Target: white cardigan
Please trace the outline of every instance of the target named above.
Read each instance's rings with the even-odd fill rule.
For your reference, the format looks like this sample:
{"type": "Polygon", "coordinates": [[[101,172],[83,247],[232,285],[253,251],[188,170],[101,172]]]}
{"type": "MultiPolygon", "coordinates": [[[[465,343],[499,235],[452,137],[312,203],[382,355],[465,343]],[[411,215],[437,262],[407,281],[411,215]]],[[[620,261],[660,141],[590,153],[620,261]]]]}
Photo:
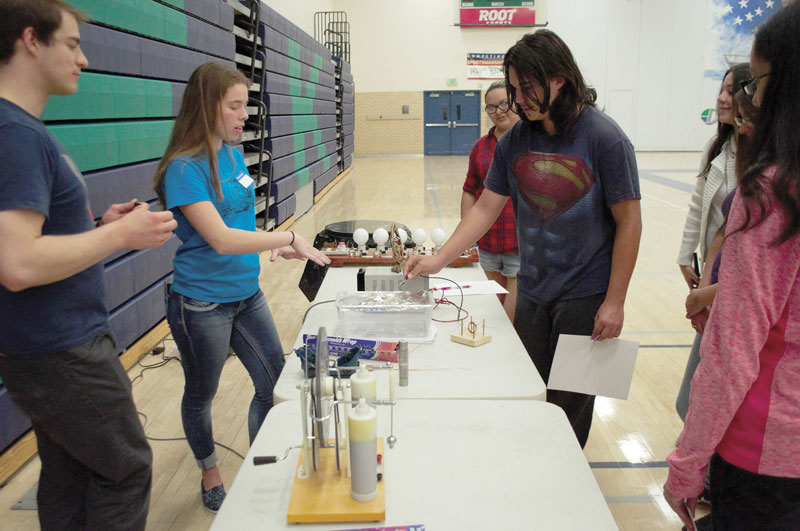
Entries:
{"type": "MultiPolygon", "coordinates": [[[[700,245],[701,264],[705,262],[708,250],[712,241],[722,224],[722,219],[712,216],[712,206],[719,213],[723,200],[736,186],[735,163],[735,141],[732,135],[723,146],[719,155],[712,160],[711,166],[707,175],[696,179],[696,186],[691,198],[684,228],[682,243],[677,261],[678,265],[692,266],[692,254],[700,245]],[[723,193],[718,193],[721,187],[723,193]]],[[[710,146],[717,137],[712,137],[703,149],[706,154],[710,146]]],[[[707,156],[703,155],[701,170],[705,165],[707,156]]]]}

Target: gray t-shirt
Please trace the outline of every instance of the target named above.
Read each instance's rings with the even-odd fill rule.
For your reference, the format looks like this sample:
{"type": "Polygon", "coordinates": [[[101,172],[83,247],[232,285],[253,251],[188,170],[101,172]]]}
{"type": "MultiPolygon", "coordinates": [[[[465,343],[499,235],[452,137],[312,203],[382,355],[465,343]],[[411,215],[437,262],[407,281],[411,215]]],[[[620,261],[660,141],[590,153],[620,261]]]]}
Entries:
{"type": "Polygon", "coordinates": [[[626,135],[612,119],[597,109],[587,106],[582,111],[573,128],[573,137],[570,141],[559,135],[549,136],[537,122],[520,121],[500,139],[484,186],[494,192],[511,197],[514,207],[521,260],[521,267],[518,277],[518,290],[538,304],[589,296],[605,292],[608,287],[616,226],[609,206],[630,199],[640,199],[638,173],[633,147],[626,135]]]}

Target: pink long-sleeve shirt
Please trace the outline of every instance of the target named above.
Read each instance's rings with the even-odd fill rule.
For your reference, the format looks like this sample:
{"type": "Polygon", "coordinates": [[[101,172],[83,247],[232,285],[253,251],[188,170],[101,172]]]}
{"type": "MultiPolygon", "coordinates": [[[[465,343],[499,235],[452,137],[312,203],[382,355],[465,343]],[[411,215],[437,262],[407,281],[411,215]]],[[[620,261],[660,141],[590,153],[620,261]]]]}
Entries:
{"type": "MultiPolygon", "coordinates": [[[[766,210],[763,222],[751,229],[733,233],[745,221],[745,211],[740,192],[736,194],[728,221],[717,296],[701,345],[701,362],[693,378],[688,415],[676,450],[667,458],[670,468],[666,488],[675,496],[682,498],[696,497],[703,489],[705,471],[715,450],[727,462],[754,473],[772,476],[800,478],[800,275],[800,233],[778,246],[771,245],[785,227],[786,213],[773,196],[769,182],[775,173],[773,168],[765,173],[766,210]]],[[[753,209],[751,226],[759,216],[758,207],[753,209]]]]}

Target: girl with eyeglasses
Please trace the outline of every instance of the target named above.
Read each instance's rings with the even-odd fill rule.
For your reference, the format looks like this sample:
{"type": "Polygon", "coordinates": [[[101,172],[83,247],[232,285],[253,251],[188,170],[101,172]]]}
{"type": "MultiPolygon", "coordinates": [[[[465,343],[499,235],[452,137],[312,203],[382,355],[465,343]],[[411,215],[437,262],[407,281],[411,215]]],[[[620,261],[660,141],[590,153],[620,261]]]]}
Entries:
{"type": "MultiPolygon", "coordinates": [[[[690,290],[709,286],[709,274],[705,271],[712,242],[725,220],[721,209],[723,200],[736,186],[736,139],[734,121],[734,94],[739,88],[741,82],[750,78],[749,64],[743,63],[730,68],[724,75],[717,100],[718,123],[716,134],[706,144],[699,174],[696,180],[684,226],[683,238],[677,262],[690,290]],[[704,275],[698,276],[693,267],[693,255],[699,246],[701,271],[704,275]]],[[[687,411],[692,378],[700,359],[699,353],[703,330],[707,317],[705,313],[699,312],[692,317],[691,322],[696,332],[676,401],[676,410],[683,421],[687,411]]]]}
{"type": "Polygon", "coordinates": [[[777,531],[800,529],[800,313],[800,128],[800,99],[797,94],[800,76],[800,3],[788,4],[764,23],[756,33],[750,64],[756,84],[751,94],[759,112],[752,143],[743,165],[745,169],[731,208],[719,276],[719,288],[701,347],[701,361],[694,378],[689,409],[677,449],[668,457],[669,475],[663,491],[667,501],[689,528],[693,524],[685,506],[693,512],[703,484],[703,476],[710,461],[712,518],[715,529],[735,530],[766,529],[777,531]]]}
{"type": "MultiPolygon", "coordinates": [[[[506,131],[519,121],[519,117],[509,104],[507,97],[506,83],[503,79],[491,83],[485,94],[485,111],[493,124],[488,133],[477,141],[471,150],[467,175],[463,188],[461,202],[461,217],[464,217],[477,201],[484,189],[483,183],[489,170],[497,143],[506,131]]],[[[495,281],[507,290],[508,294],[498,295],[510,320],[513,322],[516,302],[516,277],[520,266],[520,262],[512,202],[509,199],[495,222],[486,234],[478,240],[479,259],[488,279],[495,281]]]]}

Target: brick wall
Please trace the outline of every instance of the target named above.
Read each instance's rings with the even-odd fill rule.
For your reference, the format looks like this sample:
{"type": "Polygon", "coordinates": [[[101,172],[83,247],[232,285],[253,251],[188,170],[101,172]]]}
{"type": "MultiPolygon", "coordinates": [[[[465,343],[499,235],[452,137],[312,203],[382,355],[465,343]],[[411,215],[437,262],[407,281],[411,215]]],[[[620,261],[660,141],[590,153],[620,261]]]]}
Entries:
{"type": "MultiPolygon", "coordinates": [[[[423,154],[424,148],[423,92],[355,92],[355,154],[423,154]],[[408,114],[402,115],[403,104],[409,106],[408,114]]],[[[481,112],[481,135],[486,134],[491,124],[486,114],[481,112]]]]}

